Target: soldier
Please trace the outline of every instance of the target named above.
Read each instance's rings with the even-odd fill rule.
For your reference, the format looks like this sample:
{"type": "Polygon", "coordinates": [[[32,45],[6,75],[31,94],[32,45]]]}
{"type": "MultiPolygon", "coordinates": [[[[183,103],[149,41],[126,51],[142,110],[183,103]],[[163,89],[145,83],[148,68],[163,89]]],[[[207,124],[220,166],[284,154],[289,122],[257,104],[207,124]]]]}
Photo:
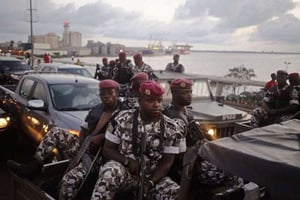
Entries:
{"type": "Polygon", "coordinates": [[[121,52],[120,54],[119,52],[119,60],[114,68],[114,74],[113,79],[116,81],[120,84],[120,96],[125,97],[129,89],[130,80],[134,74],[133,70],[133,66],[130,60],[127,60],[125,52],[121,52]]]}
{"type": "Polygon", "coordinates": [[[113,119],[120,110],[118,107],[118,102],[117,100],[118,96],[118,92],[117,88],[120,87],[118,83],[112,80],[106,80],[100,81],[100,93],[101,99],[104,105],[102,112],[100,110],[100,117],[96,129],[98,128],[98,135],[93,137],[93,141],[89,150],[82,158],[81,162],[79,162],[76,166],[66,173],[62,179],[61,184],[60,190],[59,199],[73,199],[77,194],[79,189],[82,182],[86,177],[88,172],[91,171],[92,164],[92,160],[98,159],[95,167],[101,164],[101,156],[96,159],[95,155],[99,148],[103,149],[102,148],[104,141],[104,134],[106,130],[107,125],[111,119],[113,119]]]}
{"type": "Polygon", "coordinates": [[[142,55],[143,54],[138,53],[133,56],[133,57],[135,65],[133,71],[135,72],[133,73],[143,72],[147,73],[149,77],[150,80],[152,80],[156,78],[153,72],[153,70],[150,65],[147,64],[143,62],[142,55]]]}
{"type": "MultiPolygon", "coordinates": [[[[58,127],[54,127],[46,134],[44,138],[39,145],[32,160],[31,160],[29,164],[20,164],[13,161],[8,161],[8,166],[17,174],[21,176],[29,179],[33,179],[40,171],[45,160],[51,156],[54,148],[60,149],[64,154],[67,159],[71,159],[75,157],[77,153],[80,148],[81,141],[89,134],[94,131],[100,131],[104,121],[108,121],[113,111],[117,111],[125,108],[118,100],[118,90],[119,84],[112,80],[107,80],[99,82],[100,96],[103,102],[91,109],[86,118],[85,121],[87,125],[81,132],[79,137],[65,130],[58,127]]],[[[95,146],[102,142],[104,137],[101,135],[97,136],[92,140],[92,144],[95,146]]]]}
{"type": "Polygon", "coordinates": [[[291,87],[287,83],[288,73],[283,70],[277,70],[277,85],[269,89],[266,94],[263,101],[263,106],[258,108],[254,109],[252,113],[251,124],[252,127],[259,127],[271,124],[272,123],[276,123],[280,122],[285,121],[290,117],[292,112],[297,108],[299,104],[298,99],[298,92],[291,87]]]}
{"type": "Polygon", "coordinates": [[[183,129],[173,120],[161,113],[162,96],[165,90],[156,82],[152,81],[147,81],[142,83],[139,90],[140,92],[139,101],[140,109],[134,109],[123,112],[118,115],[113,122],[117,124],[113,127],[109,126],[105,135],[106,140],[104,145],[103,154],[109,161],[100,168],[98,180],[96,184],[92,195],[92,199],[113,199],[116,193],[122,191],[130,189],[137,185],[137,177],[139,173],[139,162],[140,144],[146,142],[146,151],[144,155],[146,163],[144,182],[144,196],[150,196],[155,199],[176,199],[179,186],[167,176],[167,174],[173,162],[175,154],[179,153],[179,149],[176,145],[176,136],[179,132],[183,136],[183,129]],[[146,140],[142,140],[145,136],[146,140]]]}
{"type": "Polygon", "coordinates": [[[100,80],[111,79],[111,67],[108,62],[108,60],[105,56],[102,60],[103,67],[102,65],[100,70],[101,76],[100,80]]]}
{"type": "Polygon", "coordinates": [[[179,58],[181,57],[177,54],[176,53],[173,57],[173,61],[175,62],[171,63],[167,63],[169,64],[167,65],[165,70],[168,71],[183,73],[185,70],[183,65],[179,63],[179,58]]]}
{"type": "Polygon", "coordinates": [[[148,74],[143,72],[138,72],[138,73],[134,75],[131,79],[131,83],[130,90],[126,95],[126,97],[124,103],[130,108],[136,108],[139,106],[138,104],[139,88],[141,83],[145,81],[149,80],[148,74]]]}
{"type": "MultiPolygon", "coordinates": [[[[172,81],[170,85],[172,95],[172,99],[171,104],[167,106],[164,110],[164,114],[173,119],[181,119],[184,124],[186,131],[185,130],[186,146],[188,147],[193,145],[193,141],[190,139],[196,139],[194,138],[188,137],[186,134],[188,133],[187,128],[189,125],[189,123],[193,121],[193,116],[191,112],[187,109],[187,106],[191,104],[192,100],[192,82],[189,80],[183,78],[179,78],[172,81]]],[[[183,155],[179,154],[180,155],[176,155],[174,163],[171,169],[169,174],[172,179],[178,183],[180,183],[182,167],[182,163],[183,155]]]]}
{"type": "Polygon", "coordinates": [[[192,199],[197,196],[200,199],[206,199],[212,197],[213,195],[211,191],[214,190],[220,186],[226,185],[230,188],[238,185],[236,177],[225,175],[223,171],[219,170],[216,166],[197,155],[197,151],[200,146],[207,141],[203,134],[201,134],[200,127],[195,122],[191,111],[187,108],[192,102],[192,81],[182,78],[172,80],[170,85],[172,96],[171,104],[163,112],[172,119],[179,119],[184,122],[186,144],[187,148],[186,152],[182,151],[182,153],[176,155],[174,163],[170,171],[169,176],[178,183],[180,183],[179,199],[192,199]]]}

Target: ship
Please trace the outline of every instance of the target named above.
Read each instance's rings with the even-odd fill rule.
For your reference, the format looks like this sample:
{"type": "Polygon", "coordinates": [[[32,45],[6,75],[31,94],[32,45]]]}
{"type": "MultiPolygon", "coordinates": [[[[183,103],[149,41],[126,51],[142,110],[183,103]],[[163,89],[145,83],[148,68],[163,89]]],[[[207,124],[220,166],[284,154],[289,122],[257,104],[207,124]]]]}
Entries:
{"type": "Polygon", "coordinates": [[[141,53],[144,55],[149,55],[153,56],[164,55],[165,53],[165,48],[162,44],[161,41],[155,41],[153,42],[149,42],[148,46],[146,48],[142,49],[141,48],[141,53]]]}
{"type": "Polygon", "coordinates": [[[192,47],[191,45],[187,44],[174,44],[170,46],[166,49],[166,54],[179,54],[181,55],[190,54],[190,50],[192,47]]]}

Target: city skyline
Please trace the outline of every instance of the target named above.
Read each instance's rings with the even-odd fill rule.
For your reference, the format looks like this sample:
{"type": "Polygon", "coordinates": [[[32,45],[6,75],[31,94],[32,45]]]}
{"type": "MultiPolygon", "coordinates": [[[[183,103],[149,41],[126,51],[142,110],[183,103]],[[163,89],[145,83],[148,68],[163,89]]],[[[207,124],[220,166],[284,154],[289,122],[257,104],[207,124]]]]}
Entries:
{"type": "MultiPolygon", "coordinates": [[[[53,32],[62,37],[64,21],[69,21],[73,31],[81,32],[84,46],[88,40],[119,43],[129,46],[146,46],[150,41],[161,41],[166,46],[174,42],[192,44],[195,50],[226,50],[300,52],[300,0],[228,0],[224,1],[212,0],[180,0],[176,1],[170,0],[146,0],[142,1],[130,0],[125,1],[117,0],[67,0],[63,1],[55,0],[46,0],[42,3],[36,0],[32,0],[34,13],[33,35],[40,35],[53,32]]],[[[0,13],[1,17],[0,24],[2,28],[0,35],[0,42],[19,40],[26,42],[30,33],[29,22],[24,19],[28,18],[29,0],[5,0],[0,13]]]]}

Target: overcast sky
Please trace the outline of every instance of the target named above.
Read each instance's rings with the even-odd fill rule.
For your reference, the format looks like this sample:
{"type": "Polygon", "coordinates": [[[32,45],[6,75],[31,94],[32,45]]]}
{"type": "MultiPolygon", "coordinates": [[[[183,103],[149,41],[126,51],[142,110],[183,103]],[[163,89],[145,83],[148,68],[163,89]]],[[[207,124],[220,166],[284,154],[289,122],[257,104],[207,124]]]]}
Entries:
{"type": "MultiPolygon", "coordinates": [[[[128,46],[146,46],[151,41],[162,41],[162,45],[168,45],[174,42],[179,43],[187,43],[193,45],[194,49],[213,50],[241,50],[264,51],[287,51],[300,52],[300,0],[41,0],[32,0],[34,11],[34,21],[33,28],[34,36],[53,32],[62,37],[64,21],[70,21],[70,30],[81,32],[85,44],[88,39],[92,39],[96,41],[109,42],[107,41],[122,43],[128,46]]],[[[1,0],[0,15],[0,42],[13,40],[26,42],[30,34],[29,15],[29,0],[1,0]]]]}

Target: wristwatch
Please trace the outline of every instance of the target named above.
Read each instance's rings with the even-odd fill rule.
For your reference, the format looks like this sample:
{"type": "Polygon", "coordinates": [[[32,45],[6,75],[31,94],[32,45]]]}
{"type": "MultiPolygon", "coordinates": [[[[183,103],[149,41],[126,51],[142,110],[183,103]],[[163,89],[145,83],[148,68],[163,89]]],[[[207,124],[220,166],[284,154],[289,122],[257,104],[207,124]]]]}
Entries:
{"type": "Polygon", "coordinates": [[[129,159],[127,158],[125,158],[124,163],[123,163],[126,168],[129,164],[129,159]]]}

